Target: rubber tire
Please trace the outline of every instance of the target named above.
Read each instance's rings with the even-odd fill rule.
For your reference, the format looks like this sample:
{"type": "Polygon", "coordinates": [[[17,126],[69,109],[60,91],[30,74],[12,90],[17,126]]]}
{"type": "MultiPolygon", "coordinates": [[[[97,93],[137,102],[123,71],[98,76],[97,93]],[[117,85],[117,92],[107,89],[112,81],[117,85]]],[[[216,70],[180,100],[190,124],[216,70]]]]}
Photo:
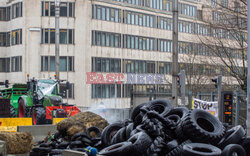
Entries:
{"type": "Polygon", "coordinates": [[[114,123],[112,124],[111,124],[104,128],[102,132],[101,139],[102,142],[104,146],[109,146],[111,143],[112,138],[117,132],[117,131],[123,127],[123,124],[121,123],[114,123]]]}
{"type": "Polygon", "coordinates": [[[178,146],[169,152],[166,156],[183,156],[183,146],[189,143],[191,143],[191,141],[189,140],[187,140],[183,142],[178,146]]]}
{"type": "Polygon", "coordinates": [[[237,153],[237,156],[246,156],[246,152],[242,146],[237,144],[230,144],[226,146],[223,150],[221,156],[231,156],[234,154],[232,153],[237,153]]]}
{"type": "Polygon", "coordinates": [[[248,137],[244,139],[241,144],[244,149],[245,149],[246,153],[250,153],[250,137],[248,137]]]}
{"type": "Polygon", "coordinates": [[[185,107],[178,107],[173,109],[172,109],[169,114],[168,113],[166,117],[170,115],[174,115],[172,114],[177,115],[179,116],[182,121],[184,118],[188,113],[189,112],[187,108],[185,107]]]}
{"type": "Polygon", "coordinates": [[[41,153],[39,152],[44,153],[50,153],[51,152],[51,148],[47,147],[35,147],[37,148],[33,148],[32,151],[34,152],[41,153]]]}
{"type": "Polygon", "coordinates": [[[140,108],[142,108],[142,107],[147,105],[149,103],[143,103],[139,105],[134,108],[131,114],[131,117],[132,121],[135,121],[136,116],[140,113],[140,108]]]}
{"type": "Polygon", "coordinates": [[[172,109],[172,103],[168,100],[152,100],[154,101],[150,101],[148,104],[148,106],[149,110],[153,110],[157,112],[162,116],[166,116],[172,109]]]}
{"type": "Polygon", "coordinates": [[[49,156],[63,154],[61,153],[65,150],[59,149],[52,149],[49,155],[49,156]]]}
{"type": "Polygon", "coordinates": [[[188,143],[190,144],[185,144],[183,147],[184,155],[187,156],[220,156],[222,152],[221,149],[218,148],[214,146],[209,144],[199,143],[188,143]]]}
{"type": "Polygon", "coordinates": [[[50,147],[50,144],[48,143],[42,143],[42,145],[41,143],[39,147],[50,147]]]}
{"type": "Polygon", "coordinates": [[[24,115],[23,117],[31,117],[31,112],[29,107],[27,107],[23,99],[21,98],[18,102],[18,112],[17,117],[21,118],[19,115],[19,108],[22,106],[23,107],[24,115]]]}
{"type": "Polygon", "coordinates": [[[195,142],[196,141],[204,143],[217,144],[223,136],[224,134],[224,127],[220,121],[215,117],[211,114],[203,110],[196,109],[188,113],[187,115],[181,124],[182,124],[182,129],[187,137],[189,139],[195,142]]]}
{"type": "Polygon", "coordinates": [[[119,130],[117,132],[113,137],[111,141],[111,144],[115,144],[126,141],[126,127],[124,127],[119,130]]]}
{"type": "Polygon", "coordinates": [[[59,149],[66,149],[67,147],[70,143],[65,141],[66,142],[62,142],[56,147],[59,149]]]}
{"type": "Polygon", "coordinates": [[[177,114],[174,114],[167,116],[167,119],[173,121],[177,126],[181,121],[181,120],[180,116],[176,115],[177,114]]]}
{"type": "Polygon", "coordinates": [[[132,123],[130,123],[126,128],[126,140],[128,140],[132,131],[133,131],[134,124],[132,123]]]}
{"type": "Polygon", "coordinates": [[[78,140],[76,141],[70,142],[69,147],[70,149],[77,148],[83,148],[84,147],[84,143],[82,141],[78,140]]]}
{"type": "Polygon", "coordinates": [[[46,111],[44,107],[34,107],[32,113],[32,123],[34,125],[42,125],[47,123],[46,116],[46,111]],[[33,117],[33,113],[36,113],[36,119],[36,124],[33,120],[35,120],[35,119],[33,119],[35,117],[33,117]]]}
{"type": "Polygon", "coordinates": [[[241,125],[237,125],[239,126],[236,126],[228,130],[224,136],[220,141],[218,144],[218,148],[219,147],[222,149],[229,144],[235,144],[239,143],[245,134],[245,131],[241,125]]]}
{"type": "Polygon", "coordinates": [[[100,138],[101,136],[101,132],[99,128],[94,126],[90,127],[89,127],[86,132],[86,134],[89,138],[93,138],[90,134],[90,132],[94,131],[94,133],[95,131],[97,136],[94,138],[100,138]]]}
{"type": "Polygon", "coordinates": [[[171,141],[166,143],[164,150],[167,152],[169,152],[178,147],[179,145],[178,141],[177,140],[173,140],[171,141]]]}
{"type": "Polygon", "coordinates": [[[75,134],[71,137],[71,141],[74,141],[79,140],[83,137],[85,137],[90,138],[83,132],[79,132],[75,134]]]}
{"type": "Polygon", "coordinates": [[[147,133],[143,132],[138,132],[140,133],[137,133],[131,137],[130,137],[128,141],[132,143],[135,150],[133,152],[139,155],[143,155],[143,154],[152,143],[153,141],[147,133]]]}
{"type": "Polygon", "coordinates": [[[112,156],[126,156],[131,155],[131,151],[133,150],[133,146],[131,142],[120,142],[122,143],[115,144],[110,146],[103,149],[98,153],[99,155],[112,156]]]}
{"type": "Polygon", "coordinates": [[[11,104],[10,106],[10,117],[12,118],[17,117],[16,112],[15,114],[15,109],[11,104]]]}

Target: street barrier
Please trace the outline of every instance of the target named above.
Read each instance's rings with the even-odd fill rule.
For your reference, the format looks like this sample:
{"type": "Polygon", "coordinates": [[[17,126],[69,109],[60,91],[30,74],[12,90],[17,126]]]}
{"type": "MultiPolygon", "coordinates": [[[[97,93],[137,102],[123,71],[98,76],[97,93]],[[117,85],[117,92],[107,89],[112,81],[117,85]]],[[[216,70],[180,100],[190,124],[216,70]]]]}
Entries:
{"type": "Polygon", "coordinates": [[[1,127],[2,126],[31,126],[32,124],[32,118],[0,118],[1,127]]]}

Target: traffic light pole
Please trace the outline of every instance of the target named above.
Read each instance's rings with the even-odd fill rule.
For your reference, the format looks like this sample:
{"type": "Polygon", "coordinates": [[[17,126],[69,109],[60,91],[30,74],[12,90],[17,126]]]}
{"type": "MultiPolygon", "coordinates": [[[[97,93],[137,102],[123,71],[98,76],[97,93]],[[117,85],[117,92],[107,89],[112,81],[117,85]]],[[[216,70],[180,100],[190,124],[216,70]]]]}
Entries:
{"type": "Polygon", "coordinates": [[[55,56],[56,72],[56,79],[59,80],[59,72],[60,64],[59,43],[59,39],[60,39],[59,37],[60,33],[59,29],[59,25],[60,9],[60,1],[56,0],[55,1],[55,56]]]}
{"type": "Polygon", "coordinates": [[[181,94],[181,103],[182,107],[185,107],[185,81],[186,83],[185,79],[186,81],[185,70],[181,70],[180,73],[181,77],[180,78],[181,94]]]}
{"type": "MultiPolygon", "coordinates": [[[[246,109],[247,116],[246,120],[247,132],[247,136],[250,136],[250,47],[248,46],[247,60],[248,64],[247,77],[247,111],[246,109]]],[[[248,16],[247,17],[247,31],[248,29],[247,42],[249,46],[250,44],[250,37],[249,33],[250,27],[250,16],[248,16]]],[[[250,0],[248,0],[247,3],[247,7],[248,9],[247,8],[248,15],[250,15],[250,0]]]]}
{"type": "Polygon", "coordinates": [[[172,8],[173,16],[173,32],[172,36],[173,40],[173,44],[172,61],[172,98],[174,106],[178,106],[178,91],[177,86],[178,62],[178,0],[174,0],[176,1],[173,1],[173,10],[172,8]]]}
{"type": "Polygon", "coordinates": [[[222,93],[221,95],[222,91],[222,75],[221,73],[218,77],[217,81],[218,85],[217,83],[218,87],[218,116],[220,121],[223,122],[223,116],[224,110],[223,112],[224,106],[223,108],[222,98],[221,100],[222,96],[222,93]]]}

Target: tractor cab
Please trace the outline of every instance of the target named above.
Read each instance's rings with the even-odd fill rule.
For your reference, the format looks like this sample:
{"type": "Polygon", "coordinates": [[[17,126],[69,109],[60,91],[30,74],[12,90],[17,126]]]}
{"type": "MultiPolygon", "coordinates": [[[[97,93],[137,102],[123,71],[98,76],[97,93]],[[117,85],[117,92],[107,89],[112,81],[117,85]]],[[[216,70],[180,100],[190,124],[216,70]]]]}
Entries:
{"type": "Polygon", "coordinates": [[[59,96],[59,82],[51,79],[39,79],[41,80],[34,81],[32,80],[27,83],[27,85],[29,89],[30,96],[34,98],[33,99],[34,104],[46,106],[50,106],[55,105],[55,106],[60,105],[63,101],[61,96],[59,96]]]}

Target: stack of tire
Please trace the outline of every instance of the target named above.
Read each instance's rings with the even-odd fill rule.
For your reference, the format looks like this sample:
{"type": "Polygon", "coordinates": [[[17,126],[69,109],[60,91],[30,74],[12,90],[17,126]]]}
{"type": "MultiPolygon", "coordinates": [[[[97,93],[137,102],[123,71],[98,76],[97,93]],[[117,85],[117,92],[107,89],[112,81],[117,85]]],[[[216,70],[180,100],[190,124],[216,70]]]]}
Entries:
{"type": "Polygon", "coordinates": [[[67,149],[84,152],[85,148],[90,146],[92,147],[96,147],[97,149],[101,149],[101,131],[96,127],[89,127],[86,132],[87,133],[81,132],[79,132],[70,137],[64,135],[59,132],[56,132],[53,136],[53,138],[49,141],[44,142],[40,142],[38,146],[32,149],[32,152],[29,154],[32,156],[45,156],[49,155],[50,156],[55,156],[62,155],[62,152],[67,149]]]}
{"type": "Polygon", "coordinates": [[[173,108],[171,102],[166,100],[155,100],[140,105],[135,108],[132,113],[131,120],[127,120],[122,123],[112,123],[103,130],[101,138],[103,148],[99,153],[99,155],[112,156],[177,156],[228,156],[236,155],[241,156],[246,156],[247,153],[250,154],[250,138],[245,138],[245,131],[241,125],[230,128],[229,126],[225,126],[215,117],[206,111],[200,110],[189,110],[184,107],[173,108]]]}

